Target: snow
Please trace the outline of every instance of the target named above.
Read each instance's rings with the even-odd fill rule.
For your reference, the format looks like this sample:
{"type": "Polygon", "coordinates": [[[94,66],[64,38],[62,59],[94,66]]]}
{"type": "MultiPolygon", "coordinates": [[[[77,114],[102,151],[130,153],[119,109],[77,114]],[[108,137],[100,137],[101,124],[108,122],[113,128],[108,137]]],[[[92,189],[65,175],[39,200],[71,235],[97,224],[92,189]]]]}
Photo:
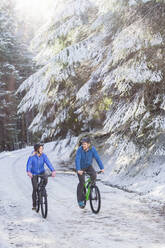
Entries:
{"type": "MultiPolygon", "coordinates": [[[[150,201],[151,192],[145,195],[145,190],[152,191],[152,197],[164,200],[165,189],[163,185],[163,178],[165,171],[159,173],[158,182],[151,183],[149,176],[138,180],[133,178],[128,180],[127,183],[134,183],[132,190],[136,188],[141,189],[142,197],[134,193],[125,192],[107,185],[106,178],[110,181],[108,164],[104,165],[106,166],[105,175],[101,176],[101,180],[97,183],[100,189],[102,198],[102,204],[100,213],[96,215],[92,213],[88,203],[84,210],[79,209],[76,200],[76,186],[78,182],[77,176],[73,172],[68,170],[67,167],[61,167],[58,160],[61,155],[66,161],[65,153],[69,155],[71,150],[76,142],[67,145],[67,139],[58,144],[54,142],[45,144],[44,150],[50,159],[56,169],[57,173],[56,178],[50,178],[47,186],[49,209],[47,219],[43,219],[41,215],[31,210],[31,183],[26,174],[25,167],[28,157],[32,150],[32,146],[24,149],[11,152],[6,152],[0,153],[1,169],[0,192],[1,197],[0,202],[0,220],[1,224],[0,229],[0,248],[14,248],[18,247],[31,248],[50,248],[54,247],[59,248],[82,248],[86,247],[91,248],[109,247],[114,248],[138,248],[143,247],[160,248],[164,248],[165,239],[164,234],[164,219],[162,215],[163,208],[158,201],[156,206],[154,202],[150,201]]],[[[155,168],[150,169],[151,175],[155,168]]],[[[114,178],[114,183],[117,183],[117,179],[114,178]]],[[[118,180],[120,184],[123,183],[118,180]]]]}
{"type": "MultiPolygon", "coordinates": [[[[114,73],[116,81],[120,83],[124,79],[127,81],[135,82],[139,83],[143,83],[147,81],[148,80],[150,80],[150,82],[160,82],[162,79],[162,75],[161,71],[157,71],[153,72],[150,70],[148,68],[145,62],[138,63],[134,63],[131,59],[129,63],[129,64],[126,65],[118,68],[114,71],[114,73]]],[[[125,90],[125,89],[126,88],[122,89],[125,90]]]]}

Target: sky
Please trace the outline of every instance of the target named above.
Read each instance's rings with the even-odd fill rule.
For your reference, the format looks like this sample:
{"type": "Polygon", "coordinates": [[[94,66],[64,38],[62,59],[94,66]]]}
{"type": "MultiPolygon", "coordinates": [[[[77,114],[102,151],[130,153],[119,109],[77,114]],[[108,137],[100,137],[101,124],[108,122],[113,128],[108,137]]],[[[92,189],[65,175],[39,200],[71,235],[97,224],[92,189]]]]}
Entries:
{"type": "Polygon", "coordinates": [[[14,0],[16,3],[16,9],[18,14],[18,18],[33,22],[42,22],[46,21],[51,17],[52,13],[52,7],[54,3],[55,5],[56,0],[52,1],[54,0],[14,0]]]}
{"type": "Polygon", "coordinates": [[[19,24],[18,31],[19,35],[23,37],[27,42],[31,42],[32,39],[36,33],[40,28],[42,26],[46,23],[52,18],[57,0],[12,0],[15,4],[15,10],[16,16],[18,20],[18,26],[19,24]]]}

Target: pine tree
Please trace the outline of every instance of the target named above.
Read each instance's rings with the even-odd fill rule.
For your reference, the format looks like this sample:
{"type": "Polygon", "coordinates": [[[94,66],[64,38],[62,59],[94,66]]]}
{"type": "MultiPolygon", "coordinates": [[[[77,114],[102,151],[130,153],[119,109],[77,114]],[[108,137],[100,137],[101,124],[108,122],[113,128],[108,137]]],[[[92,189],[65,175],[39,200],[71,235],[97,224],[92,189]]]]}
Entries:
{"type": "MultiPolygon", "coordinates": [[[[140,126],[146,127],[151,136],[157,132],[149,129],[150,125],[155,126],[160,130],[164,130],[163,123],[160,116],[158,117],[157,126],[152,119],[152,115],[161,112],[160,106],[164,106],[162,93],[158,93],[160,89],[164,89],[162,84],[163,80],[163,68],[164,63],[162,58],[164,37],[164,17],[164,2],[157,3],[154,1],[136,1],[130,0],[124,1],[120,0],[104,1],[85,0],[81,1],[77,0],[73,1],[59,1],[58,5],[55,9],[56,13],[50,23],[42,28],[33,40],[34,48],[38,52],[36,59],[37,65],[42,67],[37,72],[24,81],[18,91],[27,91],[19,106],[19,111],[24,112],[35,109],[37,113],[29,128],[34,132],[42,134],[42,139],[48,140],[54,137],[65,137],[70,132],[76,136],[83,132],[104,133],[108,136],[112,133],[117,133],[120,137],[126,133],[128,137],[132,137],[136,140],[135,134],[143,135],[143,130],[140,126]],[[159,21],[159,15],[162,15],[159,21]],[[157,56],[158,60],[154,61],[157,56]]],[[[144,136],[148,140],[147,132],[144,136]]],[[[146,145],[147,142],[143,139],[146,145]]]]}
{"type": "Polygon", "coordinates": [[[1,127],[0,136],[0,143],[1,145],[0,150],[9,149],[14,149],[19,147],[23,141],[19,138],[23,128],[20,124],[22,122],[17,113],[17,106],[20,101],[20,97],[15,95],[17,89],[23,80],[28,77],[31,71],[31,65],[29,64],[30,56],[25,45],[20,38],[18,34],[18,28],[16,19],[14,9],[13,1],[7,0],[9,1],[2,1],[0,4],[0,67],[0,100],[1,104],[0,111],[0,123],[1,127]]]}
{"type": "Polygon", "coordinates": [[[64,137],[67,133],[69,129],[76,133],[79,132],[80,123],[76,120],[78,115],[75,112],[76,94],[85,83],[92,71],[92,67],[99,65],[99,57],[100,49],[104,55],[104,49],[100,48],[100,35],[96,36],[101,28],[92,26],[97,18],[98,11],[97,7],[86,0],[81,1],[64,1],[59,2],[55,9],[58,14],[50,23],[42,28],[33,41],[33,48],[38,51],[36,58],[37,65],[42,67],[41,69],[31,76],[23,83],[19,89],[19,92],[26,90],[27,93],[19,105],[21,113],[33,109],[37,109],[38,113],[31,124],[30,129],[34,132],[42,132],[42,139],[49,139],[54,136],[59,136],[64,137]],[[80,67],[84,72],[79,73],[80,67]]]}

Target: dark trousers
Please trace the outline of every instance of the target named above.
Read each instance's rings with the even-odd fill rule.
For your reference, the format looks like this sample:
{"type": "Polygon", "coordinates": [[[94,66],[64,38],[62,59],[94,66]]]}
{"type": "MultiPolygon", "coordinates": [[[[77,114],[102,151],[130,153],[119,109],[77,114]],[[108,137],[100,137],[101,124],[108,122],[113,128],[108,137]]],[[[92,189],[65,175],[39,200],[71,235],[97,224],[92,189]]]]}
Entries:
{"type": "MultiPolygon", "coordinates": [[[[85,174],[80,175],[78,174],[77,174],[79,179],[79,183],[80,183],[77,191],[77,195],[78,201],[82,201],[84,200],[83,187],[84,189],[85,179],[85,174]]],[[[95,182],[96,178],[96,172],[92,166],[90,166],[87,168],[81,170],[85,171],[90,177],[92,182],[95,182]]]]}
{"type": "MultiPolygon", "coordinates": [[[[36,207],[36,195],[38,184],[38,176],[37,175],[33,175],[32,179],[31,180],[33,189],[32,193],[32,197],[33,207],[36,207]]],[[[45,187],[48,181],[47,176],[46,178],[45,176],[44,181],[45,187]]]]}

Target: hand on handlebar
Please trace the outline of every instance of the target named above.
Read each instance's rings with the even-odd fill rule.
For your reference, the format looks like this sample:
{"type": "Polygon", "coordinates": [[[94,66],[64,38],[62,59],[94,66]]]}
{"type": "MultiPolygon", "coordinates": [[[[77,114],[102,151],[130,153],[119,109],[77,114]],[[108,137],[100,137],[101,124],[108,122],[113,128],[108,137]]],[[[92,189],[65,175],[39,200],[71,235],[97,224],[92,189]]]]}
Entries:
{"type": "Polygon", "coordinates": [[[31,179],[33,177],[32,173],[28,171],[27,174],[31,179]]]}
{"type": "Polygon", "coordinates": [[[52,177],[55,177],[56,173],[55,171],[52,171],[52,177]]]}
{"type": "Polygon", "coordinates": [[[77,172],[80,176],[81,175],[84,173],[82,170],[78,170],[77,172]]]}

